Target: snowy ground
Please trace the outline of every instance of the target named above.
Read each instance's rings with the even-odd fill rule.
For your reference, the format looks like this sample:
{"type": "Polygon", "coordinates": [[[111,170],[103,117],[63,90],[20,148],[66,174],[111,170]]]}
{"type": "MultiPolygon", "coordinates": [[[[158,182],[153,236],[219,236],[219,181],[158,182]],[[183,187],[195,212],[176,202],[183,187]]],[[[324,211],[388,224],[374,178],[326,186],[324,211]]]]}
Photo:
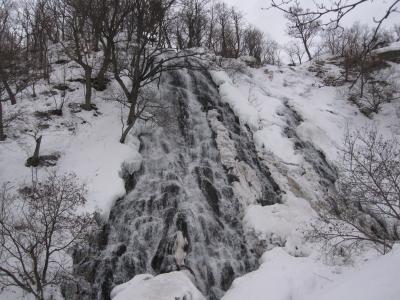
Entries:
{"type": "Polygon", "coordinates": [[[224,296],[222,300],[240,300],[244,299],[261,300],[265,299],[282,300],[376,300],[384,299],[389,300],[394,300],[398,299],[400,292],[398,281],[400,274],[400,248],[396,247],[392,252],[377,259],[372,259],[359,268],[349,268],[345,270],[335,267],[329,268],[319,261],[310,257],[296,257],[289,255],[283,248],[276,248],[265,253],[261,260],[262,264],[258,270],[235,280],[232,287],[224,296]]]}
{"type": "MultiPolygon", "coordinates": [[[[23,95],[19,95],[17,105],[13,106],[5,104],[4,112],[22,111],[22,120],[12,124],[5,132],[10,136],[6,141],[0,143],[0,183],[11,182],[15,186],[22,184],[30,184],[32,177],[32,169],[25,167],[25,160],[33,154],[35,142],[31,135],[35,128],[40,127],[39,135],[43,136],[40,155],[58,154],[60,157],[56,167],[44,168],[39,168],[38,177],[45,176],[48,172],[55,170],[60,173],[69,172],[75,173],[87,187],[88,191],[86,211],[98,211],[107,215],[114,201],[125,193],[123,181],[119,175],[123,161],[132,162],[140,160],[138,153],[139,143],[134,137],[130,138],[125,146],[118,142],[121,131],[120,108],[117,103],[109,101],[110,97],[108,93],[94,91],[93,103],[98,107],[97,111],[82,111],[74,113],[68,108],[69,104],[82,103],[84,98],[84,89],[81,83],[67,81],[71,79],[76,79],[81,77],[74,64],[70,63],[66,65],[53,65],[55,69],[50,80],[50,84],[42,82],[36,86],[37,98],[32,98],[27,90],[23,95]],[[53,88],[58,84],[64,84],[64,69],[67,69],[65,81],[70,90],[66,94],[66,99],[63,116],[38,117],[34,116],[34,112],[43,112],[55,108],[54,101],[60,102],[60,91],[53,88]],[[50,91],[57,92],[55,96],[42,94],[50,91]]],[[[35,177],[37,172],[33,172],[35,177]]]]}

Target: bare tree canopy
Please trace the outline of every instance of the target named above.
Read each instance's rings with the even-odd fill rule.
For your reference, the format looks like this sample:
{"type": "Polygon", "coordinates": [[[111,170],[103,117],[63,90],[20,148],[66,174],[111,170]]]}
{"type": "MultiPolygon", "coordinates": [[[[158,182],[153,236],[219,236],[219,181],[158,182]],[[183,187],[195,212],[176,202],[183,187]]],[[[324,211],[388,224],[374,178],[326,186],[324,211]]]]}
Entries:
{"type": "MultiPolygon", "coordinates": [[[[337,1],[331,0],[329,1],[314,1],[314,8],[300,13],[298,16],[308,16],[308,23],[311,23],[321,19],[322,25],[327,26],[333,24],[338,27],[343,18],[351,12],[355,10],[360,6],[372,2],[371,0],[355,0],[347,1],[341,0],[337,1]]],[[[270,7],[279,9],[285,13],[294,13],[293,8],[297,1],[298,0],[270,0],[270,7]]],[[[393,13],[398,12],[399,8],[400,0],[387,1],[387,9],[383,16],[377,16],[374,20],[377,24],[381,24],[385,20],[393,13]]]]}
{"type": "Polygon", "coordinates": [[[8,186],[3,186],[0,197],[0,284],[7,286],[16,286],[31,294],[37,299],[41,300],[45,299],[45,292],[49,287],[60,284],[64,280],[70,277],[67,251],[83,241],[85,231],[92,222],[92,216],[77,214],[77,209],[85,203],[85,188],[77,183],[77,179],[72,175],[64,175],[50,174],[48,178],[41,182],[35,182],[21,190],[18,194],[12,194],[8,186]]]}
{"type": "Polygon", "coordinates": [[[400,212],[399,208],[400,194],[400,153],[399,142],[395,139],[385,138],[374,128],[365,128],[347,133],[341,152],[341,159],[339,163],[340,173],[336,191],[330,194],[325,200],[320,202],[320,224],[315,226],[311,236],[325,241],[336,250],[343,247],[349,251],[366,243],[372,244],[383,253],[388,252],[396,241],[400,240],[400,212]]]}

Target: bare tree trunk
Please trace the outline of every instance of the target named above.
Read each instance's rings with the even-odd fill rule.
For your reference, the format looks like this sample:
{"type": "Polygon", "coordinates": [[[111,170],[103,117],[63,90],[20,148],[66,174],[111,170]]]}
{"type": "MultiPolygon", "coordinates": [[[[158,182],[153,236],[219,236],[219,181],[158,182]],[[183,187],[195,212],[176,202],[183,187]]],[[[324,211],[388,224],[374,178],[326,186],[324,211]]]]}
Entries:
{"type": "Polygon", "coordinates": [[[225,32],[225,26],[221,26],[221,35],[222,43],[221,56],[223,57],[227,57],[227,46],[225,32]]]}
{"type": "Polygon", "coordinates": [[[82,107],[86,110],[91,110],[92,108],[91,100],[92,92],[92,69],[89,67],[85,67],[85,102],[83,106],[82,107]]]}
{"type": "Polygon", "coordinates": [[[35,86],[35,82],[33,82],[32,85],[32,97],[36,98],[37,96],[35,86]]]}
{"type": "Polygon", "coordinates": [[[131,129],[133,128],[134,124],[133,122],[132,124],[128,125],[126,129],[124,129],[120,139],[120,143],[123,144],[125,143],[126,139],[127,136],[131,129]]]}
{"type": "Polygon", "coordinates": [[[36,167],[39,165],[40,161],[39,157],[40,149],[41,144],[42,136],[40,136],[36,139],[36,143],[35,150],[33,156],[27,159],[26,166],[28,167],[32,167],[30,166],[36,167]]]}
{"type": "Polygon", "coordinates": [[[131,94],[129,98],[130,106],[129,112],[127,120],[127,128],[124,129],[122,135],[120,139],[120,143],[125,143],[126,138],[128,134],[135,124],[138,116],[136,115],[137,101],[139,94],[139,87],[138,87],[134,89],[133,89],[131,94]]]}
{"type": "Polygon", "coordinates": [[[127,136],[131,129],[132,129],[136,122],[135,107],[135,105],[131,104],[127,121],[127,126],[123,131],[120,139],[120,143],[124,144],[127,136]]]}
{"type": "Polygon", "coordinates": [[[15,105],[16,103],[16,99],[14,94],[11,89],[11,88],[8,83],[7,80],[2,80],[2,82],[5,88],[10,99],[12,105],[15,105]]]}
{"type": "Polygon", "coordinates": [[[6,136],[4,134],[3,117],[2,101],[0,99],[0,141],[4,141],[6,138],[6,136]]]}
{"type": "Polygon", "coordinates": [[[305,48],[305,50],[307,54],[309,61],[313,60],[312,59],[312,56],[309,50],[309,48],[307,44],[307,41],[303,39],[303,44],[305,48]]]}
{"type": "Polygon", "coordinates": [[[302,63],[302,59],[301,55],[297,54],[297,55],[299,62],[300,66],[302,63]]]}
{"type": "Polygon", "coordinates": [[[36,139],[36,143],[35,150],[33,156],[34,161],[35,161],[39,162],[39,158],[40,148],[41,144],[42,136],[41,136],[36,139]]]}
{"type": "Polygon", "coordinates": [[[100,91],[104,91],[106,88],[106,77],[105,75],[111,63],[111,47],[109,47],[105,50],[103,63],[96,77],[96,89],[100,91]]]}

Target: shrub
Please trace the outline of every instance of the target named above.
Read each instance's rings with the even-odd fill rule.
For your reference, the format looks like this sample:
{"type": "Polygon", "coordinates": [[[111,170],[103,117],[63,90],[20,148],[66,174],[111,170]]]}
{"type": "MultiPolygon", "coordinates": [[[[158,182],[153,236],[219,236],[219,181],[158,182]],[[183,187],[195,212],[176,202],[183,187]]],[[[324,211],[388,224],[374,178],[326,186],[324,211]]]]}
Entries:
{"type": "Polygon", "coordinates": [[[397,139],[386,139],[374,128],[360,130],[347,134],[344,142],[344,146],[341,150],[340,175],[337,181],[335,190],[330,192],[324,200],[319,202],[319,221],[314,225],[310,236],[324,241],[333,250],[352,250],[366,244],[372,245],[383,254],[389,251],[395,242],[400,240],[400,149],[397,139]]]}

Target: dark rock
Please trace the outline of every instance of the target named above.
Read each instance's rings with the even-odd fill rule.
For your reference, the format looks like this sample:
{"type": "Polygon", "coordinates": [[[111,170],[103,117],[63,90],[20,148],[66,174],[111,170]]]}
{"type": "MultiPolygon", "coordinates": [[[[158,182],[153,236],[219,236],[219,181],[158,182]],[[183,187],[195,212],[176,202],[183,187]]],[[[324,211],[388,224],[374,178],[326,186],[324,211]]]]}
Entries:
{"type": "Polygon", "coordinates": [[[27,167],[49,167],[56,166],[58,159],[59,161],[60,156],[57,152],[56,154],[46,155],[39,156],[38,160],[33,157],[29,157],[26,162],[25,165],[27,167]]]}
{"type": "Polygon", "coordinates": [[[221,271],[221,288],[225,291],[227,291],[230,287],[234,279],[235,274],[233,269],[231,265],[227,262],[226,262],[221,271]]]}
{"type": "Polygon", "coordinates": [[[127,248],[128,247],[124,244],[120,244],[122,245],[119,245],[115,252],[115,255],[119,257],[126,252],[127,248]]]}

